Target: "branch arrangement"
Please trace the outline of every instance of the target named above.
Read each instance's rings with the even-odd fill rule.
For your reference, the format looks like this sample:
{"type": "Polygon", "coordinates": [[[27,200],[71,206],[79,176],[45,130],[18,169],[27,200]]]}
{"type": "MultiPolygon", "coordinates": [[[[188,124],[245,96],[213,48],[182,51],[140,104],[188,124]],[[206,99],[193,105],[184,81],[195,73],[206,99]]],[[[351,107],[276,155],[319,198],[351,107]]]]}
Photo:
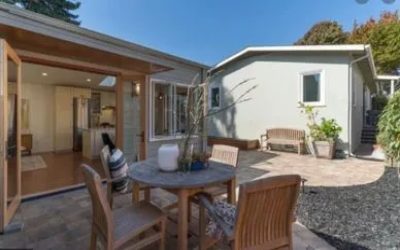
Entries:
{"type": "MultiPolygon", "coordinates": [[[[252,86],[246,90],[230,103],[216,110],[209,110],[207,106],[208,101],[208,97],[207,95],[211,80],[211,76],[208,76],[203,83],[197,84],[198,74],[193,79],[188,89],[186,99],[186,113],[187,121],[186,119],[187,130],[181,143],[181,154],[179,162],[190,163],[193,157],[193,145],[191,141],[195,136],[197,139],[201,138],[201,144],[199,148],[200,153],[196,154],[198,158],[206,158],[206,149],[204,143],[207,138],[207,132],[205,131],[207,120],[207,118],[226,111],[238,104],[251,100],[251,98],[246,97],[257,87],[256,85],[252,86]],[[200,155],[204,153],[204,157],[200,155]],[[200,136],[202,132],[203,136],[200,136]]],[[[240,86],[248,83],[254,79],[250,78],[242,81],[234,85],[234,87],[226,94],[230,94],[240,86]]]]}

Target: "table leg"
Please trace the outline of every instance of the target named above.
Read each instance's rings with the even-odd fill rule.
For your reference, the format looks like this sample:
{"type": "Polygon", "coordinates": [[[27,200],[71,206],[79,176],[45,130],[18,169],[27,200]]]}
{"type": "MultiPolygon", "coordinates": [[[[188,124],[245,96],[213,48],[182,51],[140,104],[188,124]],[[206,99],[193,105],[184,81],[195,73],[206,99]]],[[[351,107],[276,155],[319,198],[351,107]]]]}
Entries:
{"type": "Polygon", "coordinates": [[[184,189],[180,189],[178,193],[178,250],[187,250],[188,242],[188,200],[189,198],[188,191],[184,189]]]}
{"type": "Polygon", "coordinates": [[[205,238],[206,222],[206,218],[205,209],[203,206],[199,205],[199,237],[198,235],[199,241],[199,250],[207,249],[205,247],[205,238]]]}
{"type": "Polygon", "coordinates": [[[150,194],[151,190],[150,187],[146,187],[144,190],[144,199],[146,202],[150,202],[151,200],[151,192],[150,194]]]}
{"type": "Polygon", "coordinates": [[[234,178],[229,181],[228,180],[227,187],[227,199],[228,203],[236,205],[236,178],[234,178]]]}
{"type": "Polygon", "coordinates": [[[139,183],[135,182],[133,182],[132,193],[132,202],[134,203],[138,203],[140,200],[140,187],[139,183]]]}

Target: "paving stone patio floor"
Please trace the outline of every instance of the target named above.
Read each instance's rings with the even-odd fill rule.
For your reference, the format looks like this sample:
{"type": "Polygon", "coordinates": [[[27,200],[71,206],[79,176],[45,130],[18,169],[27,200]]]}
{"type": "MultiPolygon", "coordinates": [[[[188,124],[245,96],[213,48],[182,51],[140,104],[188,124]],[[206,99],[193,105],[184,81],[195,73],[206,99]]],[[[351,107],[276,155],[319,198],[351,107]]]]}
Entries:
{"type": "MultiPolygon", "coordinates": [[[[65,249],[88,249],[91,214],[91,204],[86,189],[82,189],[43,198],[24,202],[23,201],[12,223],[22,222],[24,226],[23,231],[0,235],[0,248],[65,249]]],[[[310,156],[300,156],[292,153],[270,152],[249,151],[241,152],[239,158],[238,181],[240,183],[271,175],[296,173],[307,179],[306,185],[314,186],[342,186],[363,184],[375,181],[383,174],[384,168],[382,162],[365,161],[354,158],[339,160],[330,160],[316,159],[310,156]]],[[[323,249],[334,249],[298,222],[293,225],[294,243],[294,249],[304,250],[323,249]]],[[[152,203],[162,207],[175,201],[175,196],[159,189],[152,193],[152,203]]],[[[175,224],[171,221],[168,226],[168,232],[167,249],[176,249],[175,224]]],[[[130,195],[116,199],[116,207],[124,206],[130,202],[130,195]]],[[[196,249],[198,239],[194,236],[189,239],[190,249],[196,249]]],[[[196,222],[197,213],[193,212],[193,217],[196,222]]],[[[147,249],[157,249],[157,246],[151,246],[147,249]]]]}

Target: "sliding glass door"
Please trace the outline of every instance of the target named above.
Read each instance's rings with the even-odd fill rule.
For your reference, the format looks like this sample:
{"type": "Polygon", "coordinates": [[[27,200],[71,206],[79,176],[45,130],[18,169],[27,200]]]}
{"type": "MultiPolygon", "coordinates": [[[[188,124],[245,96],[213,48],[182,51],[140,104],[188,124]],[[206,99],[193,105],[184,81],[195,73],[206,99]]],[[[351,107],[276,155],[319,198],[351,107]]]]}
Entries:
{"type": "Polygon", "coordinates": [[[5,228],[11,220],[17,209],[21,200],[21,145],[20,118],[21,114],[20,110],[21,104],[21,61],[14,50],[9,46],[5,40],[0,40],[0,118],[0,185],[0,198],[1,212],[0,216],[1,230],[3,233],[5,228]]]}

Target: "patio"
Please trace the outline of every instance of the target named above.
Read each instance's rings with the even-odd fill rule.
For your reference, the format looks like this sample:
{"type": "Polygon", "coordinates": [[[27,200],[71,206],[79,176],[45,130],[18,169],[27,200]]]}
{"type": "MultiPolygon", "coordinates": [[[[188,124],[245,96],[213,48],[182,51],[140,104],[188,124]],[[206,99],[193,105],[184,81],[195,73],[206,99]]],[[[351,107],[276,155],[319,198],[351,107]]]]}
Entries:
{"type": "MultiPolygon", "coordinates": [[[[23,202],[13,222],[21,222],[25,223],[23,231],[0,236],[0,248],[10,247],[42,249],[87,249],[89,241],[91,205],[87,191],[82,189],[41,199],[23,202]]],[[[264,176],[293,173],[298,173],[308,180],[306,184],[306,194],[316,187],[342,187],[372,183],[379,179],[384,173],[383,163],[379,162],[366,161],[353,158],[332,161],[313,158],[309,156],[300,156],[291,153],[250,151],[241,153],[239,159],[238,179],[239,183],[264,176]]],[[[312,233],[298,222],[294,226],[294,241],[295,249],[328,249],[332,248],[323,240],[312,233]]],[[[315,202],[314,200],[309,200],[304,195],[300,195],[298,220],[318,233],[320,226],[310,223],[314,217],[313,213],[308,214],[312,206],[324,204],[324,202],[304,206],[304,201],[315,202]]],[[[165,206],[175,199],[174,196],[157,189],[152,195],[152,202],[159,206],[165,206]]],[[[171,222],[168,227],[167,249],[176,249],[175,224],[171,222]]],[[[121,206],[131,201],[129,197],[116,200],[116,207],[121,206]]],[[[195,249],[198,240],[194,235],[189,238],[189,245],[195,249]]],[[[320,235],[327,231],[321,230],[320,235]]],[[[197,217],[196,211],[192,216],[197,217]]],[[[320,213],[315,213],[320,217],[320,213]]]]}

